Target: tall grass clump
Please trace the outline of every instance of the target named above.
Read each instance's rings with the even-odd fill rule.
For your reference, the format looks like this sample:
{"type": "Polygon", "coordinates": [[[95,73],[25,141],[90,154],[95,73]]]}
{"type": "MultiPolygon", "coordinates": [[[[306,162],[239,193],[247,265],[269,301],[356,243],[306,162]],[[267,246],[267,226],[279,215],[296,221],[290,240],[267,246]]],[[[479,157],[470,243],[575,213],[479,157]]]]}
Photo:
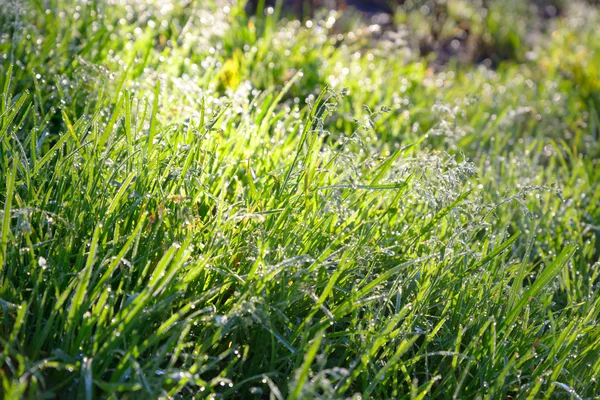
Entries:
{"type": "Polygon", "coordinates": [[[566,6],[534,40],[520,40],[523,18],[541,18],[516,6],[500,16],[499,2],[449,1],[446,23],[426,55],[405,34],[427,25],[429,1],[397,11],[397,31],[384,33],[334,12],[308,24],[276,18],[278,9],[247,18],[240,2],[136,1],[81,2],[0,0],[0,388],[3,398],[524,398],[593,398],[600,393],[600,167],[599,71],[598,8],[584,2],[566,6]],[[467,21],[489,46],[502,46],[491,63],[459,55],[444,62],[443,37],[452,41],[467,21]],[[514,30],[497,25],[507,23],[518,21],[514,30]]]}

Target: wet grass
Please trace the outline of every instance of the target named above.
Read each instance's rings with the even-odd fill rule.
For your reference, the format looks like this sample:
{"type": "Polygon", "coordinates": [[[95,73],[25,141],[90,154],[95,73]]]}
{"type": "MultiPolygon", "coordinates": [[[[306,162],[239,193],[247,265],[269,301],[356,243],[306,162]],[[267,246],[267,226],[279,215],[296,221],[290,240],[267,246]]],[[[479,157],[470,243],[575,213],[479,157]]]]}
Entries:
{"type": "MultiPolygon", "coordinates": [[[[600,393],[600,284],[600,145],[600,55],[597,8],[579,2],[566,7],[536,42],[513,41],[517,56],[493,66],[455,62],[434,69],[402,33],[373,40],[367,27],[354,26],[351,33],[338,33],[332,16],[308,26],[271,17],[246,19],[240,6],[215,7],[204,2],[26,2],[0,0],[0,203],[1,207],[0,288],[0,374],[4,398],[417,398],[593,398],[600,393]]],[[[412,11],[396,16],[410,30],[423,25],[412,11]]],[[[535,17],[514,12],[501,17],[518,24],[535,17]]],[[[483,33],[498,27],[471,15],[483,33]]],[[[470,9],[472,2],[449,2],[457,10],[470,9]]]]}

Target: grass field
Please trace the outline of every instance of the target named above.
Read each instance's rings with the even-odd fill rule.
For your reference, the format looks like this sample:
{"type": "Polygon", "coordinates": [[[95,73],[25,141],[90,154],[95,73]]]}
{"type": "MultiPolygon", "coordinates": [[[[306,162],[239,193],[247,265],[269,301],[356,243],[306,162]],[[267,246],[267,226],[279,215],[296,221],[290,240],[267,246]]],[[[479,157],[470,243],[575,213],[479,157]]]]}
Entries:
{"type": "Polygon", "coordinates": [[[311,23],[287,22],[275,13],[249,19],[235,2],[143,0],[0,0],[0,392],[5,399],[32,398],[273,398],[412,398],[538,398],[591,399],[600,397],[600,18],[598,6],[582,2],[553,1],[559,17],[548,18],[521,1],[449,0],[441,23],[426,0],[414,0],[394,16],[399,31],[383,33],[362,24],[356,16],[326,14],[311,23]],[[448,48],[464,50],[443,58],[448,48]]]}

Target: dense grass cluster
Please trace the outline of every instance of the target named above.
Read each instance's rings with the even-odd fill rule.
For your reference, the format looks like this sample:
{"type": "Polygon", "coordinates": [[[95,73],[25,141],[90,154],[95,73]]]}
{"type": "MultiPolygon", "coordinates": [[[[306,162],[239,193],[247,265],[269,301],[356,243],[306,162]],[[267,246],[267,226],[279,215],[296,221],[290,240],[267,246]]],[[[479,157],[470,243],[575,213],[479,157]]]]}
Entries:
{"type": "Polygon", "coordinates": [[[225,1],[132,1],[0,0],[0,390],[5,398],[412,398],[594,398],[600,394],[600,45],[598,7],[584,2],[554,4],[557,17],[547,19],[527,2],[447,0],[444,20],[433,16],[431,2],[415,0],[396,14],[397,31],[383,32],[348,15],[322,14],[322,19],[306,24],[277,18],[277,11],[248,19],[241,4],[225,1]]]}

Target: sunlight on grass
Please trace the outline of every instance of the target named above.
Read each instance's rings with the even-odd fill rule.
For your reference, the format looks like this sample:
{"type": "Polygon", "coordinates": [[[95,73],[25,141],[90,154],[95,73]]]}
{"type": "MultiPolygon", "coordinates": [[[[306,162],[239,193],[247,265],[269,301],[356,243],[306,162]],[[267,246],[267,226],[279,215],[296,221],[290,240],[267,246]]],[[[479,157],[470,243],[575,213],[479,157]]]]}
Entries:
{"type": "Polygon", "coordinates": [[[0,0],[0,316],[0,376],[4,398],[421,398],[593,398],[600,393],[600,165],[600,47],[598,7],[586,2],[552,2],[553,19],[517,2],[450,0],[440,14],[425,1],[412,1],[395,14],[396,31],[385,31],[362,23],[360,15],[320,12],[321,18],[304,24],[273,12],[246,17],[243,5],[232,1],[124,1],[92,2],[0,0]]]}

